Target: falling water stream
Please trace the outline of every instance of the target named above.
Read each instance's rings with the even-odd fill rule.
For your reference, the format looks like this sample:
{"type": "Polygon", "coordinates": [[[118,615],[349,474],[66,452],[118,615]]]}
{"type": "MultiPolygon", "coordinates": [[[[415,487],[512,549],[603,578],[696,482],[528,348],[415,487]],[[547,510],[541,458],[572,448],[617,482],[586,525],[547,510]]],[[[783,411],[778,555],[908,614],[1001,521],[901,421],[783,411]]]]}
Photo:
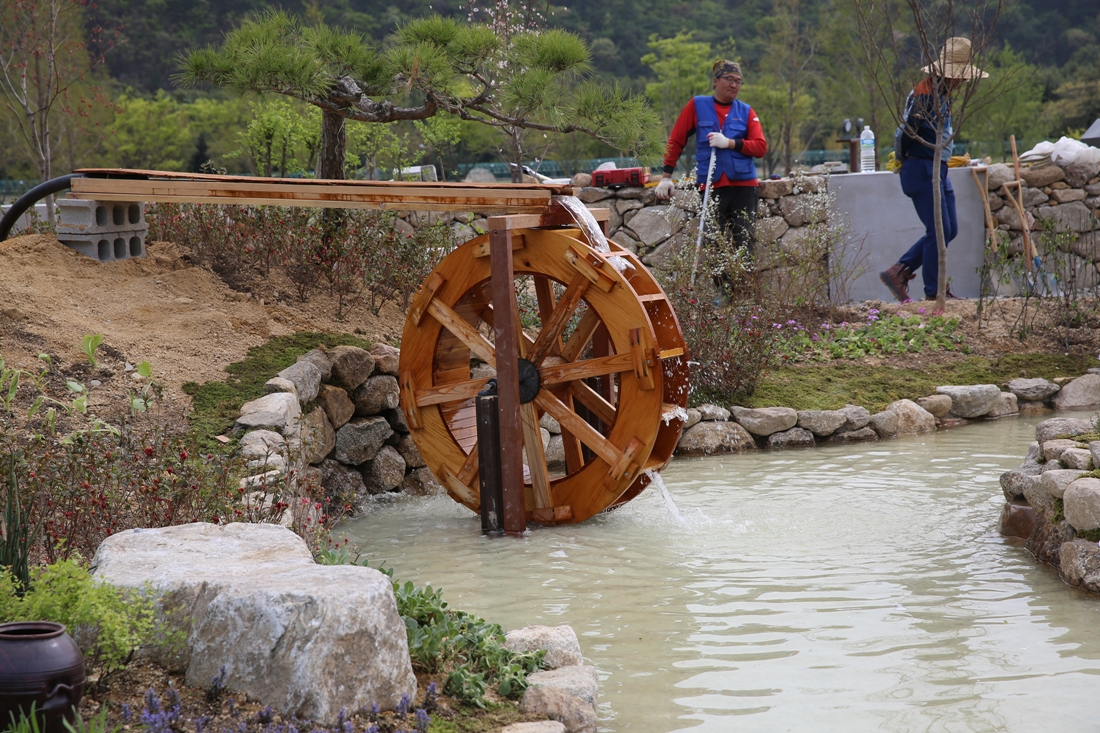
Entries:
{"type": "Polygon", "coordinates": [[[598,668],[601,680],[600,725],[603,731],[816,731],[951,732],[1095,730],[1100,674],[1100,600],[1063,584],[1053,571],[1036,563],[1017,542],[1000,537],[995,528],[1002,503],[998,474],[1021,463],[1036,420],[1020,417],[879,443],[674,461],[662,474],[683,523],[678,522],[658,491],[648,490],[626,506],[577,525],[535,528],[525,538],[482,537],[478,517],[447,498],[392,496],[343,528],[373,561],[385,560],[399,578],[442,588],[450,604],[513,628],[531,624],[568,624],[577,631],[587,663],[598,668]]]}

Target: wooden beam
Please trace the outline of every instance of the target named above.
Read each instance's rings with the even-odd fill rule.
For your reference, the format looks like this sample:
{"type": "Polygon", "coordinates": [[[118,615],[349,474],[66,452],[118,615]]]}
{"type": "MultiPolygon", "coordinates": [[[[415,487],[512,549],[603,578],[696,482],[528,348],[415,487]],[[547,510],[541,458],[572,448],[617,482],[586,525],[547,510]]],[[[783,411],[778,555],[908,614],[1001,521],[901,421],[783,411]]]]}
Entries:
{"type": "Polygon", "coordinates": [[[626,353],[595,358],[577,362],[573,362],[557,366],[545,366],[539,370],[542,384],[545,386],[632,370],[634,366],[634,358],[632,353],[626,353]]]}

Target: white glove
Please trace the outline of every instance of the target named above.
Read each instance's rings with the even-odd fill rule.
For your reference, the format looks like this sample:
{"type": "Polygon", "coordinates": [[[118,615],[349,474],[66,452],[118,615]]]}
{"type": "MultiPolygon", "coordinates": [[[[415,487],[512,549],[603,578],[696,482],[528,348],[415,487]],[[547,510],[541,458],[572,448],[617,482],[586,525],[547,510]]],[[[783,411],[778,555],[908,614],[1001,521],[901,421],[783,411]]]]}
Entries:
{"type": "Polygon", "coordinates": [[[708,138],[711,148],[728,148],[732,146],[733,141],[725,136],[720,132],[709,133],[708,138]]]}
{"type": "Polygon", "coordinates": [[[674,187],[671,177],[663,177],[656,187],[655,194],[657,199],[666,200],[670,199],[673,191],[674,187]]]}

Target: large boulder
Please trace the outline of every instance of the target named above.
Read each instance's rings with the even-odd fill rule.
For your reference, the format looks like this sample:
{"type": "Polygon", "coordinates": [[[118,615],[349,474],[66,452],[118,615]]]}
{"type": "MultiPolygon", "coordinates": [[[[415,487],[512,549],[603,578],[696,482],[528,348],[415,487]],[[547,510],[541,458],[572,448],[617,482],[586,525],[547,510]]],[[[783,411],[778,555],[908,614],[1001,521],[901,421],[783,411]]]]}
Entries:
{"type": "Polygon", "coordinates": [[[703,404],[695,408],[699,414],[700,420],[707,421],[725,421],[729,420],[731,413],[728,409],[712,404],[703,404]]]}
{"type": "Polygon", "coordinates": [[[397,348],[381,342],[373,344],[369,352],[375,359],[374,373],[379,374],[386,374],[394,376],[398,375],[400,352],[398,348],[397,348]]]}
{"type": "Polygon", "coordinates": [[[822,437],[828,436],[846,424],[849,415],[841,411],[835,410],[804,410],[797,412],[797,426],[811,432],[815,435],[822,437]]]}
{"type": "Polygon", "coordinates": [[[837,411],[847,417],[843,429],[847,431],[854,431],[859,430],[867,426],[870,420],[871,414],[867,409],[861,406],[853,405],[849,404],[837,411]]]}
{"type": "Polygon", "coordinates": [[[170,623],[178,624],[186,640],[182,660],[186,684],[205,688],[224,666],[226,686],[272,707],[283,714],[334,726],[342,709],[354,710],[376,704],[389,711],[396,708],[404,694],[414,698],[418,686],[411,665],[404,625],[398,613],[389,578],[373,569],[353,565],[325,566],[316,564],[305,542],[288,529],[268,524],[231,524],[223,526],[197,523],[157,529],[134,529],[111,536],[101,544],[92,563],[96,577],[115,586],[137,592],[151,591],[170,623]]]}
{"type": "Polygon", "coordinates": [[[1000,483],[1005,498],[1010,502],[1018,501],[1023,499],[1025,489],[1038,480],[1042,467],[1039,463],[1029,462],[1016,469],[1005,472],[1000,477],[1000,483]]]}
{"type": "Polygon", "coordinates": [[[297,430],[301,411],[299,400],[293,393],[280,392],[265,395],[255,400],[247,402],[240,407],[240,414],[235,423],[233,431],[237,432],[260,428],[269,429],[287,435],[297,430]]]}
{"type": "Polygon", "coordinates": [[[1025,539],[1030,537],[1038,523],[1038,515],[1030,506],[1008,502],[1004,506],[998,524],[998,531],[1004,536],[1025,539]]]}
{"type": "Polygon", "coordinates": [[[1088,449],[1075,447],[1064,450],[1058,460],[1068,469],[1077,469],[1085,471],[1090,471],[1094,467],[1092,454],[1088,449]]]}
{"type": "Polygon", "coordinates": [[[1072,585],[1084,588],[1094,593],[1100,593],[1100,549],[1095,542],[1082,539],[1076,539],[1063,543],[1059,549],[1059,567],[1066,582],[1072,585]]]}
{"type": "Polygon", "coordinates": [[[755,449],[756,445],[751,435],[739,423],[731,422],[703,421],[684,431],[677,445],[675,453],[682,456],[738,453],[755,449]]]}
{"type": "Polygon", "coordinates": [[[1065,520],[1076,529],[1082,531],[1100,529],[1100,479],[1089,477],[1076,479],[1066,488],[1063,496],[1065,520]]]}
{"type": "Polygon", "coordinates": [[[308,361],[314,364],[320,372],[322,382],[326,382],[331,379],[332,367],[332,361],[330,356],[322,349],[314,349],[296,358],[296,362],[308,361]]]}
{"type": "Polygon", "coordinates": [[[1086,374],[1063,385],[1061,389],[1053,398],[1054,408],[1060,410],[1091,410],[1100,407],[1100,374],[1086,374]]]}
{"type": "Polygon", "coordinates": [[[405,474],[406,464],[400,453],[392,446],[387,445],[382,447],[374,457],[367,463],[362,465],[360,469],[367,492],[371,494],[379,494],[396,488],[402,484],[405,474]]]}
{"type": "Polygon", "coordinates": [[[1040,475],[1039,483],[1044,490],[1053,498],[1063,499],[1066,490],[1070,485],[1081,477],[1082,473],[1080,470],[1062,469],[1058,469],[1044,472],[1040,475]]]}
{"type": "Polygon", "coordinates": [[[370,353],[358,347],[345,345],[336,347],[329,351],[328,355],[332,364],[331,379],[334,384],[351,394],[370,377],[374,369],[375,359],[370,353]]]}
{"type": "Polygon", "coordinates": [[[411,435],[405,434],[395,447],[409,468],[417,468],[424,467],[426,463],[423,458],[411,435]]]}
{"type": "Polygon", "coordinates": [[[528,687],[521,702],[521,713],[547,718],[562,723],[567,733],[597,733],[597,722],[596,707],[562,689],[545,685],[533,685],[528,687]]]}
{"type": "Polygon", "coordinates": [[[400,400],[400,389],[396,378],[391,375],[377,375],[369,378],[354,392],[355,414],[359,416],[367,416],[380,414],[384,411],[398,408],[400,400]]]}
{"type": "Polygon", "coordinates": [[[385,417],[376,416],[356,419],[346,424],[337,432],[334,458],[341,463],[352,465],[358,465],[372,459],[386,442],[394,433],[385,417]]]}
{"type": "Polygon", "coordinates": [[[429,468],[425,467],[412,469],[402,481],[402,491],[413,496],[430,496],[441,495],[446,492],[443,487],[436,479],[429,468]]]}
{"type": "Polygon", "coordinates": [[[305,404],[312,402],[317,396],[322,380],[321,370],[311,361],[305,360],[296,363],[279,372],[277,376],[293,383],[300,403],[305,404]]]}
{"type": "Polygon", "coordinates": [[[668,239],[672,233],[672,226],[667,218],[668,206],[663,205],[646,208],[640,211],[630,220],[629,228],[643,244],[649,247],[655,246],[668,239]]]}
{"type": "Polygon", "coordinates": [[[582,652],[575,632],[569,625],[560,626],[532,626],[514,630],[506,634],[505,648],[515,653],[523,653],[541,650],[545,650],[544,663],[546,669],[552,669],[583,664],[582,652]]]}
{"type": "Polygon", "coordinates": [[[1052,418],[1038,423],[1035,428],[1035,437],[1040,445],[1050,440],[1075,436],[1093,432],[1096,428],[1091,420],[1074,418],[1052,418]]]}
{"type": "Polygon", "coordinates": [[[810,431],[800,427],[794,427],[788,430],[772,434],[768,436],[766,446],[771,449],[782,449],[800,447],[811,447],[815,445],[815,441],[814,434],[810,431]]]}
{"type": "Polygon", "coordinates": [[[952,405],[952,400],[950,396],[943,394],[938,394],[918,398],[916,403],[932,414],[935,418],[943,418],[951,411],[952,405]]]}
{"type": "Polygon", "coordinates": [[[852,443],[877,441],[879,438],[877,432],[870,427],[865,426],[854,430],[844,430],[838,431],[827,438],[825,442],[832,443],[852,443]]]}
{"type": "Polygon", "coordinates": [[[323,489],[326,502],[336,513],[352,513],[362,500],[368,493],[361,473],[353,467],[347,466],[335,460],[327,459],[320,464],[321,476],[320,483],[323,489]]]}
{"type": "Polygon", "coordinates": [[[1041,457],[1046,461],[1055,461],[1059,460],[1063,452],[1068,449],[1077,447],[1077,441],[1070,439],[1056,439],[1049,440],[1041,444],[1041,457]]]}
{"type": "Polygon", "coordinates": [[[355,404],[343,389],[329,385],[321,385],[316,402],[326,413],[334,429],[339,429],[353,417],[355,410],[355,404]]]}
{"type": "Polygon", "coordinates": [[[1020,177],[1031,187],[1038,188],[1042,188],[1065,178],[1065,171],[1056,165],[1051,164],[1037,167],[1025,167],[1020,169],[1020,177]]]}
{"type": "Polygon", "coordinates": [[[887,410],[896,413],[898,417],[898,435],[908,435],[936,431],[935,417],[912,400],[904,399],[893,402],[887,406],[887,410]]]}
{"type": "Polygon", "coordinates": [[[1001,392],[999,401],[984,415],[988,419],[992,419],[1019,414],[1018,399],[1014,393],[1010,392],[1001,392]]]}
{"type": "Polygon", "coordinates": [[[796,425],[798,418],[797,410],[787,407],[748,408],[735,406],[730,408],[734,419],[752,434],[766,437],[774,433],[788,430],[796,425]]]}
{"type": "Polygon", "coordinates": [[[885,410],[871,415],[868,425],[877,435],[881,439],[895,438],[898,433],[898,428],[899,422],[897,413],[889,410],[885,410]]]}
{"type": "Polygon", "coordinates": [[[955,416],[963,418],[973,418],[985,415],[1000,401],[1001,390],[998,386],[990,384],[981,385],[949,386],[937,386],[937,393],[949,396],[952,400],[951,413],[955,416]]]}
{"type": "Polygon", "coordinates": [[[323,409],[316,408],[302,418],[301,423],[302,456],[306,463],[316,465],[323,461],[335,447],[336,435],[323,409]]]}

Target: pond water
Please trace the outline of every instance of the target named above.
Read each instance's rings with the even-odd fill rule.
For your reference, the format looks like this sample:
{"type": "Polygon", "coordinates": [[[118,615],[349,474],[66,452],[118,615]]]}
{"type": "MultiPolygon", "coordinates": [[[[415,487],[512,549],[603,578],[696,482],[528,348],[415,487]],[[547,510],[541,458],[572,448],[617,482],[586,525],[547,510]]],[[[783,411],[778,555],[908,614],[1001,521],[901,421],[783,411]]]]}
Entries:
{"type": "Polygon", "coordinates": [[[446,498],[395,497],[342,528],[372,561],[385,560],[400,579],[441,587],[450,604],[511,628],[534,624],[573,626],[587,661],[601,674],[600,726],[603,731],[1019,731],[1096,729],[1095,696],[1100,689],[1100,600],[1063,584],[1055,572],[1036,563],[1017,541],[1001,538],[995,528],[1003,500],[997,477],[1021,462],[1038,419],[1008,419],[880,443],[675,461],[662,473],[683,520],[675,520],[659,492],[648,490],[626,507],[578,525],[534,529],[526,538],[482,537],[478,517],[446,498]]]}

